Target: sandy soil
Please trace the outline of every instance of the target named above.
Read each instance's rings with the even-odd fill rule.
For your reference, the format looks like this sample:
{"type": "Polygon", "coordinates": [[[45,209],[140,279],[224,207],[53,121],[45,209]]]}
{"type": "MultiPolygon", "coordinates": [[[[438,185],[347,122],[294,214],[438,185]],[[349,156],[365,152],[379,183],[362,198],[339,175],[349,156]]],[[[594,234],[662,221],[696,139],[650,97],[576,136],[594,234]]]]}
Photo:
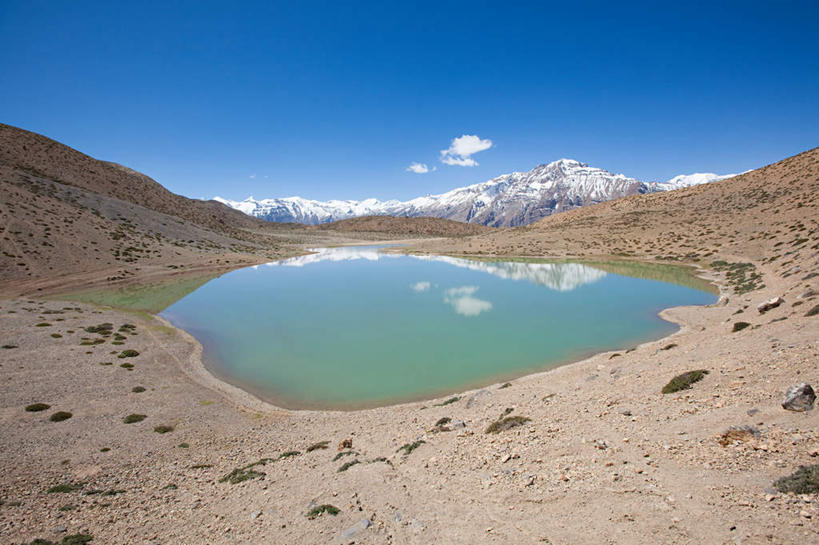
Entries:
{"type": "Polygon", "coordinates": [[[817,460],[819,412],[793,413],[779,407],[785,389],[795,382],[816,382],[819,318],[803,316],[816,300],[798,299],[805,284],[765,274],[769,287],[704,308],[674,308],[663,313],[683,326],[673,337],[640,346],[630,353],[604,353],[563,368],[458,395],[458,400],[442,406],[443,399],[355,412],[279,410],[215,379],[202,369],[201,348],[190,336],[159,321],[68,302],[12,299],[0,302],[0,342],[14,347],[0,350],[1,425],[0,536],[5,544],[89,532],[97,543],[741,543],[809,543],[819,541],[819,504],[814,496],[781,495],[770,488],[774,480],[817,460]],[[106,322],[136,325],[119,344],[81,345],[81,338],[103,338],[82,329],[106,322]],[[661,387],[680,372],[702,368],[711,371],[702,382],[681,393],[660,395],[661,387]],[[483,431],[508,408],[531,421],[496,435],[483,431]],[[231,471],[266,458],[273,459],[251,469],[265,474],[234,485],[219,480],[231,471]],[[722,446],[718,435],[735,425],[755,426],[759,436],[722,446]],[[757,302],[782,294],[787,303],[761,316],[754,308],[757,302]],[[310,519],[307,511],[320,504],[334,504],[341,512],[310,519]],[[451,431],[434,431],[443,416],[464,424],[451,431]],[[342,440],[352,439],[352,453],[335,460],[342,440]],[[78,485],[75,491],[47,493],[48,488],[65,483],[78,485]],[[51,423],[50,414],[70,410],[72,418],[51,423]],[[397,449],[418,440],[425,441],[408,455],[397,449]],[[731,334],[733,322],[748,321],[753,326],[731,334]],[[45,412],[26,412],[31,403],[50,404],[45,412]],[[146,414],[142,422],[123,423],[128,414],[146,414]],[[136,358],[117,358],[123,349],[138,350],[136,358]],[[155,433],[155,426],[173,426],[169,433],[155,433]],[[330,448],[306,451],[323,440],[330,448]],[[342,463],[360,461],[341,472],[342,463]]]}

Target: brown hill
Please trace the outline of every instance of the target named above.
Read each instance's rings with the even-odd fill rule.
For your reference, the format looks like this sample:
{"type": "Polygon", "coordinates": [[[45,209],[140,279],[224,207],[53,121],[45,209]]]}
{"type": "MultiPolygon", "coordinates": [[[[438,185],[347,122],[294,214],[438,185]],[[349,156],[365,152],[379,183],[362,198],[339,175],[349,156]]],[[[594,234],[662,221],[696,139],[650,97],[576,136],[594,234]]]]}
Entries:
{"type": "Polygon", "coordinates": [[[43,136],[0,123],[0,275],[5,293],[16,293],[57,288],[63,284],[97,280],[101,277],[113,282],[183,270],[225,268],[272,259],[296,251],[283,245],[278,233],[293,231],[293,226],[272,224],[252,218],[214,201],[198,201],[171,193],[149,177],[120,165],[97,160],[43,136]]]}
{"type": "Polygon", "coordinates": [[[778,275],[804,274],[806,269],[817,270],[816,258],[819,242],[819,147],[754,171],[724,181],[662,193],[635,196],[578,209],[549,217],[529,226],[471,237],[462,242],[442,241],[418,247],[422,250],[483,255],[566,256],[591,256],[610,255],[709,264],[715,261],[749,260],[761,264],[771,264],[778,275]]]}
{"type": "Polygon", "coordinates": [[[391,236],[458,237],[472,235],[494,231],[496,229],[475,224],[469,224],[457,221],[425,217],[416,218],[384,216],[362,216],[309,227],[310,230],[321,231],[334,231],[348,233],[378,233],[391,236]]]}
{"type": "Polygon", "coordinates": [[[116,163],[100,161],[44,136],[0,123],[0,165],[24,172],[28,174],[142,206],[158,212],[176,216],[201,226],[234,236],[241,235],[240,228],[264,228],[267,224],[215,201],[204,201],[191,199],[172,193],[148,176],[116,163]]]}

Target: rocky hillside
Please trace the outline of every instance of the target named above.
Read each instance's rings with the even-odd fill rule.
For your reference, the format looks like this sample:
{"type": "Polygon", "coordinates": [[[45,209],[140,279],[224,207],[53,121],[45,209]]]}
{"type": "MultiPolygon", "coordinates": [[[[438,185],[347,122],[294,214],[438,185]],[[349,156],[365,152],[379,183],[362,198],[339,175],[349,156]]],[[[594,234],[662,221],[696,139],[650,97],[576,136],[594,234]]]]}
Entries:
{"type": "Polygon", "coordinates": [[[542,165],[527,172],[516,172],[503,175],[482,183],[456,189],[440,195],[425,196],[408,201],[366,199],[362,201],[338,200],[322,202],[297,197],[257,200],[251,197],[243,201],[231,201],[219,198],[215,199],[249,215],[275,222],[295,222],[309,224],[329,222],[352,217],[378,215],[417,217],[432,217],[497,227],[525,225],[555,213],[633,195],[671,190],[728,178],[733,175],[720,176],[709,172],[677,176],[665,183],[644,182],[587,165],[571,159],[563,159],[542,165]]]}
{"type": "Polygon", "coordinates": [[[126,280],[151,268],[165,271],[241,264],[274,258],[288,252],[270,235],[287,227],[257,220],[216,202],[197,201],[173,194],[149,177],[116,164],[99,161],[48,138],[6,125],[0,125],[0,275],[6,288],[14,290],[46,289],[59,285],[65,278],[103,273],[110,282],[126,280]]]}
{"type": "MultiPolygon", "coordinates": [[[[425,245],[425,249],[438,252],[486,255],[571,256],[613,255],[707,264],[740,259],[770,265],[781,275],[799,277],[819,272],[819,151],[819,147],[768,166],[713,184],[700,185],[675,191],[635,196],[584,208],[549,217],[527,227],[484,234],[455,243],[446,241],[425,245]]],[[[738,280],[744,278],[752,284],[753,272],[749,269],[736,274],[738,280]]]]}
{"type": "Polygon", "coordinates": [[[312,226],[309,230],[322,231],[334,231],[348,233],[377,233],[392,236],[423,236],[446,237],[459,237],[489,232],[492,228],[443,219],[424,217],[415,218],[383,216],[365,216],[312,226]]]}

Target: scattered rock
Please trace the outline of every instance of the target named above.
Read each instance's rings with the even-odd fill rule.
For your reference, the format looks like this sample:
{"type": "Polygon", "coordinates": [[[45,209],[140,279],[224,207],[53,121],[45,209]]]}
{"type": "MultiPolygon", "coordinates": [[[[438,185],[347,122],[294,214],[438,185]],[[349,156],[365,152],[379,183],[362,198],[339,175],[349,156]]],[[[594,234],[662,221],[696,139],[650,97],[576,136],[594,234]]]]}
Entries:
{"type": "Polygon", "coordinates": [[[763,302],[757,305],[757,309],[760,314],[763,314],[767,311],[777,307],[784,303],[784,299],[780,296],[781,297],[776,297],[763,302]]]}
{"type": "Polygon", "coordinates": [[[61,526],[56,526],[53,530],[54,533],[64,533],[67,531],[67,527],[65,526],[59,525],[61,526]]]}
{"type": "Polygon", "coordinates": [[[816,398],[813,388],[807,383],[801,383],[790,387],[787,391],[785,398],[781,404],[784,409],[799,412],[804,412],[812,409],[816,398]]]}
{"type": "Polygon", "coordinates": [[[465,406],[468,409],[481,403],[485,400],[485,398],[491,395],[490,391],[483,389],[475,393],[470,396],[467,400],[465,406]]]}
{"type": "Polygon", "coordinates": [[[347,449],[352,449],[353,444],[352,439],[353,438],[348,438],[343,440],[339,443],[338,448],[339,451],[347,449]]]}
{"type": "Polygon", "coordinates": [[[258,519],[262,514],[262,511],[255,511],[251,513],[251,519],[254,520],[258,519]]]}
{"type": "Polygon", "coordinates": [[[359,532],[365,530],[371,526],[371,521],[367,519],[361,519],[361,520],[341,533],[344,538],[350,538],[359,532]]]}
{"type": "Polygon", "coordinates": [[[465,421],[461,420],[457,420],[452,422],[451,427],[453,429],[462,429],[466,427],[466,425],[465,421]]]}

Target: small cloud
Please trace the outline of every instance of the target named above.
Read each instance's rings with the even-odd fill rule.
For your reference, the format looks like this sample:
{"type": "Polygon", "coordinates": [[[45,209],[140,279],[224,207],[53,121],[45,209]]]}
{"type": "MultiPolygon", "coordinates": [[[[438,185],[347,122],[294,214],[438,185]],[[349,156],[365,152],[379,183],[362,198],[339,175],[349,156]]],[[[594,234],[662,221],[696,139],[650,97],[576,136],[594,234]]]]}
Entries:
{"type": "Polygon", "coordinates": [[[431,286],[431,283],[427,281],[422,281],[416,283],[412,285],[411,286],[412,289],[417,292],[423,292],[429,290],[431,286]]]}
{"type": "Polygon", "coordinates": [[[486,311],[491,310],[493,306],[491,302],[479,299],[472,296],[480,289],[476,286],[464,286],[457,288],[451,288],[445,292],[444,302],[451,305],[457,314],[470,317],[478,315],[486,311]]]}
{"type": "Polygon", "coordinates": [[[256,178],[256,174],[254,173],[255,174],[251,174],[249,177],[250,179],[254,179],[256,178]]]}
{"type": "Polygon", "coordinates": [[[477,166],[478,164],[471,156],[476,153],[489,149],[493,146],[493,142],[488,139],[482,139],[476,135],[463,135],[453,139],[449,148],[441,151],[440,161],[445,164],[449,165],[466,166],[477,166]]]}
{"type": "Polygon", "coordinates": [[[413,162],[410,166],[406,168],[406,171],[411,172],[418,174],[422,174],[430,172],[430,170],[427,165],[423,163],[413,162]]]}

